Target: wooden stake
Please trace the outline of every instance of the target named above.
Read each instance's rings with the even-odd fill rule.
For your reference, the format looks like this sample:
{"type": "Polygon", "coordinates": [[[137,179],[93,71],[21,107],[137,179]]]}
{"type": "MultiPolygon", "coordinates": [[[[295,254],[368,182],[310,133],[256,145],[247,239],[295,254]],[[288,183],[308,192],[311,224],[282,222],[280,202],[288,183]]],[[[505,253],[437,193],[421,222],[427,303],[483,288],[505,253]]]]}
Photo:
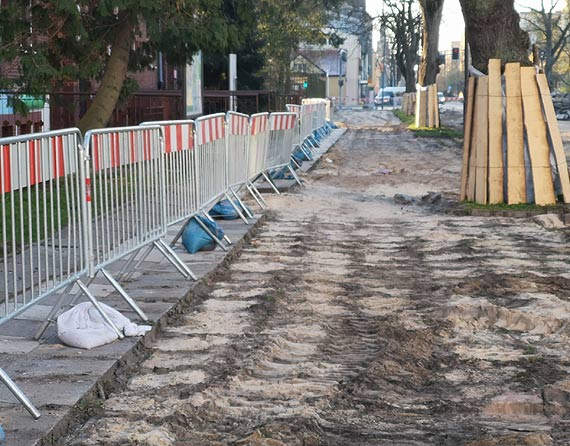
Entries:
{"type": "Polygon", "coordinates": [[[570,182],[567,162],[560,133],[550,91],[547,80],[545,75],[541,73],[537,75],[537,80],[538,86],[541,96],[542,104],[548,127],[555,157],[560,180],[564,203],[570,203],[570,182]]]}
{"type": "Polygon", "coordinates": [[[490,59],[488,68],[489,74],[489,108],[488,112],[489,126],[489,204],[504,203],[504,198],[503,143],[503,111],[502,94],[501,63],[501,59],[490,59]]]}
{"type": "Polygon", "coordinates": [[[467,190],[469,167],[469,162],[471,145],[471,141],[473,118],[473,111],[475,87],[475,80],[473,77],[469,77],[468,82],[468,87],[467,106],[465,119],[464,132],[463,163],[462,167],[461,186],[460,199],[463,201],[467,199],[467,190]]]}
{"type": "Polygon", "coordinates": [[[435,118],[433,104],[433,93],[435,85],[431,85],[428,87],[427,94],[427,118],[428,116],[427,122],[427,126],[432,129],[435,125],[435,118]]]}
{"type": "Polygon", "coordinates": [[[476,181],[477,152],[478,152],[477,148],[478,138],[477,140],[478,126],[477,117],[479,113],[479,109],[477,97],[477,91],[479,84],[477,78],[474,78],[475,88],[472,96],[473,100],[472,129],[470,147],[470,153],[468,177],[468,186],[467,197],[469,201],[475,201],[476,181]]]}
{"type": "Polygon", "coordinates": [[[437,89],[437,85],[438,84],[434,85],[434,109],[435,117],[434,124],[435,128],[440,128],[440,121],[439,106],[439,102],[437,89]]]}
{"type": "Polygon", "coordinates": [[[489,157],[488,146],[488,96],[489,78],[485,76],[478,78],[477,94],[476,99],[478,112],[476,116],[477,128],[476,136],[477,142],[476,184],[475,195],[475,201],[480,204],[488,204],[488,161],[489,157]]]}
{"type": "Polygon", "coordinates": [[[542,112],[541,103],[536,78],[536,72],[534,67],[521,67],[521,89],[523,101],[524,116],[524,120],[527,136],[532,172],[535,200],[536,205],[547,205],[556,203],[550,165],[550,149],[547,139],[546,126],[542,112]]]}
{"type": "Polygon", "coordinates": [[[526,190],[526,175],[524,153],[524,135],[520,69],[520,63],[508,63],[505,67],[506,101],[507,152],[507,200],[508,204],[527,203],[526,190]]]}

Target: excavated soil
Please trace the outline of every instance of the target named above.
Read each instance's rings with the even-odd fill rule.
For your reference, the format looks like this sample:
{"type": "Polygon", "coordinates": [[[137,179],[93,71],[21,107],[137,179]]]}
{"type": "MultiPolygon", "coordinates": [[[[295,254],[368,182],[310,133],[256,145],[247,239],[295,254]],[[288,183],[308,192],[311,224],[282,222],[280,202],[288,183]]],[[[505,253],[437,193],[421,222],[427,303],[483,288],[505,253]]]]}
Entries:
{"type": "Polygon", "coordinates": [[[459,182],[461,147],[457,141],[417,138],[399,126],[386,111],[352,111],[340,117],[350,129],[306,178],[307,188],[269,199],[272,212],[259,233],[219,278],[206,286],[182,314],[157,338],[137,373],[131,377],[124,391],[109,395],[98,412],[65,444],[75,446],[107,445],[172,446],[209,445],[301,446],[444,445],[454,446],[531,445],[570,445],[570,329],[569,231],[562,225],[550,230],[538,219],[455,217],[441,202],[455,203],[459,182]]]}

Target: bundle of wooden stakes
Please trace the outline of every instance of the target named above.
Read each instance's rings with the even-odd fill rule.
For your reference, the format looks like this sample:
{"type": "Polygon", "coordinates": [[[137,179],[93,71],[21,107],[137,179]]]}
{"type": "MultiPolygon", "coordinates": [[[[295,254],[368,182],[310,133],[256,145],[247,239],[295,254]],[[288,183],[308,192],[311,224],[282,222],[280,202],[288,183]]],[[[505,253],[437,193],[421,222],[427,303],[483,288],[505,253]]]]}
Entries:
{"type": "Polygon", "coordinates": [[[417,85],[416,99],[415,104],[415,125],[419,128],[423,127],[436,128],[440,128],[440,121],[439,106],[437,94],[437,84],[433,84],[425,87],[417,85]]]}
{"type": "Polygon", "coordinates": [[[557,192],[561,193],[564,203],[570,203],[570,184],[567,163],[546,77],[534,67],[521,67],[519,63],[509,63],[505,65],[504,76],[501,76],[501,60],[492,58],[489,62],[488,76],[470,77],[468,83],[467,109],[465,118],[463,163],[461,183],[461,199],[484,204],[495,204],[507,202],[508,204],[533,203],[537,205],[551,205],[556,203],[557,192]]]}
{"type": "Polygon", "coordinates": [[[406,114],[407,116],[411,116],[415,114],[416,93],[405,93],[402,98],[402,112],[406,114]]]}

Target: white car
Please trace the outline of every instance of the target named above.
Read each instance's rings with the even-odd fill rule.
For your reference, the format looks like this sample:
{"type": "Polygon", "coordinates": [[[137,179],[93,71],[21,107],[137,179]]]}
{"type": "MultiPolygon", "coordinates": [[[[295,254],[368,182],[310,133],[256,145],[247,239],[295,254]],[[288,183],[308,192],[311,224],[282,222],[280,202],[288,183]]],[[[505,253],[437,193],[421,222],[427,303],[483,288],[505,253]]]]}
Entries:
{"type": "Polygon", "coordinates": [[[445,102],[445,97],[443,93],[442,92],[438,92],[437,94],[438,98],[438,103],[440,103],[441,104],[445,102]]]}

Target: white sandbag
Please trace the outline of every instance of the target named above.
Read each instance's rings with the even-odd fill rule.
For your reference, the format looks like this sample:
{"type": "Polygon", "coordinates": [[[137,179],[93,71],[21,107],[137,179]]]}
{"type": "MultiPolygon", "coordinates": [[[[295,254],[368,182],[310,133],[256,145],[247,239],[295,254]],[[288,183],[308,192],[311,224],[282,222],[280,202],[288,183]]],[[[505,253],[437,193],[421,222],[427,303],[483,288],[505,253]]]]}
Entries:
{"type": "MultiPolygon", "coordinates": [[[[74,347],[86,349],[90,349],[115,341],[118,337],[114,330],[104,321],[100,314],[91,302],[85,302],[75,306],[69,310],[61,314],[57,319],[57,330],[59,339],[65,344],[74,347]]],[[[150,330],[151,326],[138,325],[133,323],[127,318],[117,311],[101,302],[100,305],[118,329],[123,332],[125,336],[142,336],[146,332],[150,330]]]]}

